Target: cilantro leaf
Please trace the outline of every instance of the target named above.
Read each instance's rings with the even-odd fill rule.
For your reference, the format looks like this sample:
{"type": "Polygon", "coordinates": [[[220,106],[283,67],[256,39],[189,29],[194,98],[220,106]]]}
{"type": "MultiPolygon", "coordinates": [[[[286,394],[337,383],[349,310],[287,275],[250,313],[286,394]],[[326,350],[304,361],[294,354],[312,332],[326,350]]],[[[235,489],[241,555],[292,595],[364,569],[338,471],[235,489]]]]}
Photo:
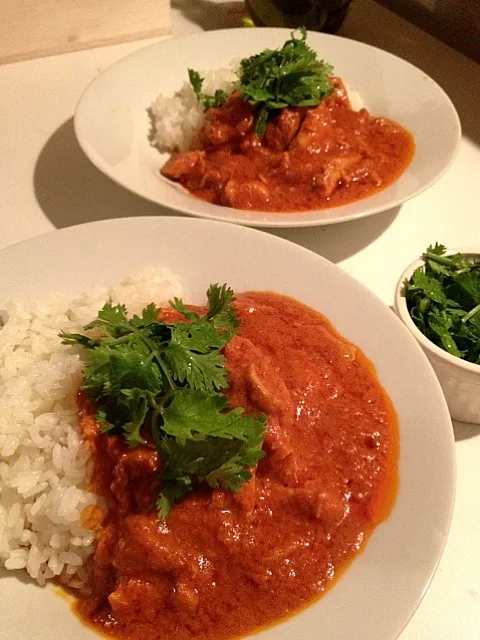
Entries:
{"type": "Polygon", "coordinates": [[[157,322],[161,309],[157,307],[154,303],[151,303],[143,309],[141,316],[134,315],[130,322],[133,326],[138,327],[143,327],[157,322]]]}
{"type": "Polygon", "coordinates": [[[115,425],[109,422],[107,416],[107,412],[105,407],[97,407],[95,414],[95,418],[97,422],[102,426],[102,431],[106,432],[110,431],[115,428],[115,425]]]}
{"type": "Polygon", "coordinates": [[[162,473],[162,477],[166,480],[166,485],[172,480],[176,481],[185,475],[196,476],[200,479],[204,479],[209,474],[239,452],[242,447],[242,442],[237,440],[217,439],[213,437],[207,437],[202,440],[187,440],[181,442],[175,438],[163,438],[160,450],[162,458],[166,462],[166,467],[162,473]]]}
{"type": "Polygon", "coordinates": [[[445,304],[447,299],[440,283],[433,277],[426,274],[422,267],[420,267],[413,273],[413,287],[414,287],[423,292],[426,297],[442,305],[445,304]]]}
{"type": "Polygon", "coordinates": [[[85,326],[85,330],[88,330],[96,328],[100,328],[107,333],[113,334],[117,332],[120,327],[128,323],[127,316],[127,308],[123,305],[116,305],[114,306],[110,303],[106,303],[103,308],[99,311],[97,319],[85,326]]]}
{"type": "Polygon", "coordinates": [[[268,120],[269,114],[269,109],[266,103],[261,105],[257,111],[256,116],[254,130],[255,134],[261,136],[265,131],[268,120]]]}
{"type": "Polygon", "coordinates": [[[239,452],[207,475],[204,480],[213,488],[223,487],[234,492],[238,492],[244,484],[250,480],[252,476],[250,469],[254,468],[258,462],[264,455],[262,447],[266,425],[266,418],[262,429],[257,429],[255,437],[249,438],[239,452]]]}
{"type": "Polygon", "coordinates": [[[227,93],[223,90],[217,89],[213,95],[209,95],[203,94],[202,99],[205,111],[213,107],[219,107],[226,103],[229,97],[227,93]]]}
{"type": "Polygon", "coordinates": [[[187,323],[174,323],[170,325],[171,333],[171,340],[170,344],[174,343],[189,351],[193,351],[199,354],[206,354],[213,350],[217,351],[225,346],[228,341],[219,331],[219,329],[216,325],[220,319],[216,316],[210,318],[206,317],[187,323]]]}
{"type": "Polygon", "coordinates": [[[435,245],[430,245],[428,246],[424,255],[433,254],[439,256],[445,255],[447,251],[446,247],[443,245],[436,242],[435,245]]]}
{"type": "Polygon", "coordinates": [[[189,68],[188,71],[189,80],[199,101],[202,99],[200,98],[204,80],[197,71],[189,68]]]}
{"type": "Polygon", "coordinates": [[[224,342],[223,346],[228,342],[235,333],[240,323],[238,319],[234,308],[232,305],[234,298],[233,291],[225,285],[212,284],[207,291],[207,298],[209,306],[206,316],[209,320],[212,320],[215,328],[225,330],[219,335],[223,336],[224,342]]]}
{"type": "Polygon", "coordinates": [[[224,366],[224,359],[218,352],[226,345],[236,332],[239,323],[233,304],[234,298],[233,291],[225,285],[212,284],[207,291],[208,309],[203,319],[198,314],[186,308],[182,301],[175,299],[171,304],[189,323],[174,323],[170,325],[172,333],[170,343],[164,354],[164,358],[170,369],[174,380],[181,384],[187,384],[194,389],[205,389],[211,392],[222,389],[227,386],[226,376],[227,372],[224,366]]]}
{"type": "Polygon", "coordinates": [[[302,27],[298,38],[293,33],[280,49],[272,50],[267,49],[258,54],[242,60],[238,73],[240,94],[249,102],[257,108],[255,124],[255,132],[259,135],[263,135],[267,121],[279,109],[286,107],[314,107],[319,105],[322,100],[332,93],[333,87],[329,80],[332,70],[332,66],[317,58],[315,51],[306,44],[307,35],[306,28],[302,27]]]}
{"type": "Polygon", "coordinates": [[[435,344],[454,356],[476,363],[480,363],[480,262],[471,260],[466,256],[461,254],[447,255],[447,250],[444,245],[437,243],[428,247],[421,257],[425,265],[416,270],[410,280],[404,284],[404,293],[412,319],[421,332],[435,344]]]}
{"type": "Polygon", "coordinates": [[[235,439],[246,442],[251,441],[257,441],[258,433],[263,433],[265,426],[265,418],[256,418],[250,415],[244,415],[244,410],[240,408],[227,410],[229,408],[227,400],[224,394],[212,394],[205,391],[188,389],[183,389],[176,392],[172,401],[163,413],[164,422],[163,430],[166,434],[174,436],[180,442],[187,440],[200,440],[208,436],[230,440],[235,439]]]}
{"type": "Polygon", "coordinates": [[[64,344],[81,346],[85,351],[84,390],[96,406],[96,418],[106,432],[122,435],[129,446],[134,447],[154,442],[163,459],[163,486],[156,502],[159,517],[166,518],[173,504],[199,483],[203,482],[212,487],[221,487],[236,491],[250,478],[251,470],[262,456],[262,447],[266,426],[266,416],[247,415],[243,409],[230,407],[222,390],[228,386],[226,364],[222,350],[235,334],[240,323],[235,311],[233,291],[226,285],[211,284],[207,292],[207,308],[203,315],[190,309],[178,298],[169,304],[183,316],[182,321],[166,323],[160,320],[161,310],[152,303],[130,319],[125,306],[108,303],[100,310],[96,319],[84,327],[86,333],[59,334],[64,344]]]}
{"type": "Polygon", "coordinates": [[[173,480],[166,482],[156,501],[156,508],[160,519],[165,521],[174,503],[180,499],[193,488],[192,479],[190,475],[185,475],[173,480]]]}
{"type": "Polygon", "coordinates": [[[462,269],[460,273],[455,273],[451,274],[451,280],[446,287],[446,292],[449,298],[455,299],[464,308],[471,308],[480,303],[480,270],[469,269],[468,272],[462,269]]]}
{"type": "MultiPolygon", "coordinates": [[[[211,488],[226,488],[233,492],[237,492],[241,490],[242,486],[251,479],[252,475],[250,470],[245,466],[245,462],[240,455],[232,456],[232,457],[219,467],[208,474],[205,478],[205,480],[211,488]]],[[[250,466],[254,467],[256,462],[250,466]]]]}
{"type": "Polygon", "coordinates": [[[202,103],[205,111],[213,107],[218,107],[223,105],[229,99],[227,94],[224,90],[217,89],[213,95],[203,94],[202,89],[204,80],[197,71],[188,68],[188,74],[190,83],[192,86],[198,101],[198,102],[202,103]]]}
{"type": "Polygon", "coordinates": [[[173,301],[170,301],[170,306],[175,310],[179,312],[186,320],[193,321],[198,321],[200,318],[199,314],[188,309],[183,302],[183,301],[175,297],[173,301]]]}
{"type": "Polygon", "coordinates": [[[121,395],[119,402],[125,405],[130,411],[130,420],[122,425],[123,434],[129,445],[133,447],[146,442],[141,435],[141,431],[147,415],[152,398],[149,392],[143,389],[133,388],[126,388],[121,390],[121,395]]]}
{"type": "MultiPolygon", "coordinates": [[[[291,38],[276,50],[266,49],[260,53],[241,60],[237,73],[238,79],[238,90],[243,99],[255,107],[255,121],[254,130],[257,135],[262,136],[270,118],[275,116],[279,109],[287,107],[317,107],[321,101],[332,93],[333,87],[329,78],[332,72],[332,66],[318,59],[316,52],[306,44],[307,32],[305,27],[300,27],[298,38],[292,31],[291,38]]],[[[205,110],[223,105],[228,99],[228,95],[222,90],[216,90],[213,96],[202,93],[204,80],[196,70],[188,69],[189,79],[199,102],[203,104],[205,110]]]]}
{"type": "Polygon", "coordinates": [[[429,328],[439,337],[443,348],[454,356],[461,357],[461,353],[457,347],[455,342],[450,332],[452,325],[452,317],[444,310],[441,311],[435,310],[429,315],[429,328]]]}
{"type": "Polygon", "coordinates": [[[186,478],[193,475],[213,488],[224,488],[234,491],[239,491],[244,483],[251,479],[251,470],[263,456],[262,446],[266,427],[266,417],[262,415],[256,417],[244,415],[242,408],[221,413],[226,407],[226,401],[220,394],[207,402],[203,392],[178,391],[175,399],[165,413],[165,429],[174,436],[162,439],[160,451],[166,466],[162,474],[165,484],[161,492],[162,501],[156,505],[164,511],[167,507],[170,492],[176,492],[186,478]],[[203,411],[202,420],[198,416],[203,411]],[[187,403],[187,412],[183,412],[187,403]]]}
{"type": "Polygon", "coordinates": [[[155,392],[163,388],[163,382],[161,372],[154,361],[154,356],[142,342],[138,341],[125,345],[121,345],[114,349],[110,349],[108,366],[109,366],[108,376],[103,388],[104,392],[109,395],[115,396],[126,389],[138,389],[155,392]]]}
{"type": "MultiPolygon", "coordinates": [[[[83,388],[91,399],[95,401],[101,397],[109,381],[109,378],[111,350],[108,346],[100,342],[98,345],[90,347],[84,371],[84,381],[83,388]]],[[[86,345],[80,342],[78,343],[85,347],[86,345]]]]}
{"type": "Polygon", "coordinates": [[[226,373],[223,356],[216,351],[204,354],[194,352],[184,348],[178,343],[172,341],[164,355],[164,359],[171,371],[173,380],[181,385],[187,384],[194,389],[206,389],[210,392],[227,387],[226,373]]]}
{"type": "Polygon", "coordinates": [[[80,345],[86,348],[93,348],[99,346],[100,342],[87,336],[81,334],[75,333],[68,333],[63,331],[58,335],[62,340],[62,344],[67,345],[80,345]]]}

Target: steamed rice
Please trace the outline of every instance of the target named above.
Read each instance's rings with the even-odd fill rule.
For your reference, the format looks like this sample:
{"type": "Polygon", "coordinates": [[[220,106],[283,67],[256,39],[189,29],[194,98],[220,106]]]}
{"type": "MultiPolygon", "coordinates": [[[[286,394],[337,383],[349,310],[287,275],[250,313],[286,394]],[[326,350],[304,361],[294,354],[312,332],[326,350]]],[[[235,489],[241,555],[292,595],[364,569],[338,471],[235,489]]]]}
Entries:
{"type": "MultiPolygon", "coordinates": [[[[150,107],[150,115],[152,127],[151,144],[161,152],[185,152],[191,148],[195,133],[199,130],[203,123],[205,114],[190,83],[186,81],[175,95],[171,96],[159,95],[150,107]]],[[[238,80],[233,66],[229,68],[225,68],[200,74],[204,79],[202,91],[209,94],[214,94],[215,90],[220,89],[229,94],[233,91],[238,80]]],[[[359,110],[364,107],[364,102],[360,94],[346,86],[352,109],[359,110]]]]}
{"type": "MultiPolygon", "coordinates": [[[[190,148],[193,136],[203,124],[204,116],[204,111],[197,98],[190,82],[186,81],[178,92],[172,98],[160,94],[149,108],[153,126],[152,139],[152,144],[158,148],[161,152],[186,151],[190,148]]],[[[234,90],[235,84],[238,79],[233,68],[226,68],[201,74],[204,79],[202,91],[206,93],[213,94],[218,88],[229,94],[234,90]]]]}
{"type": "Polygon", "coordinates": [[[110,289],[98,287],[72,301],[56,296],[40,300],[13,300],[6,310],[3,327],[0,331],[0,560],[8,570],[24,569],[40,584],[57,576],[70,587],[81,588],[87,575],[84,564],[94,550],[95,534],[80,525],[80,515],[86,506],[100,504],[98,497],[88,490],[89,454],[82,441],[75,399],[82,382],[82,360],[79,348],[63,346],[57,334],[61,331],[76,332],[93,319],[106,301],[123,302],[131,312],[138,312],[148,303],[166,304],[169,299],[182,295],[180,281],[169,270],[148,268],[138,273],[110,289]]]}

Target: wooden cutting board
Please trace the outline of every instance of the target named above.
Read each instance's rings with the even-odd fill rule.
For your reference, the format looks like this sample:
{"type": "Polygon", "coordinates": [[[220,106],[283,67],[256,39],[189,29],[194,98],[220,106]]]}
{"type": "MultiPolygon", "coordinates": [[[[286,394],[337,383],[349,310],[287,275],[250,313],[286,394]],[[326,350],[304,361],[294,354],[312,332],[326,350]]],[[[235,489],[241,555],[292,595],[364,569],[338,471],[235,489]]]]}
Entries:
{"type": "Polygon", "coordinates": [[[0,64],[72,51],[164,35],[170,33],[170,0],[0,0],[0,64]]]}

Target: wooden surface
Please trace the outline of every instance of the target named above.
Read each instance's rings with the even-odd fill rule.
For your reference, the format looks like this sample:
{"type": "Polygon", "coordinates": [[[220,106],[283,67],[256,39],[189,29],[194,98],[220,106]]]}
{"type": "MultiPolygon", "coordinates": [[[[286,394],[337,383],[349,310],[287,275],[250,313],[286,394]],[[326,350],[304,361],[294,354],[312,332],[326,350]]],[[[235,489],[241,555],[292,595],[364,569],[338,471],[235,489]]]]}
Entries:
{"type": "Polygon", "coordinates": [[[170,0],[0,0],[0,64],[61,53],[76,50],[153,37],[170,33],[170,0]]]}

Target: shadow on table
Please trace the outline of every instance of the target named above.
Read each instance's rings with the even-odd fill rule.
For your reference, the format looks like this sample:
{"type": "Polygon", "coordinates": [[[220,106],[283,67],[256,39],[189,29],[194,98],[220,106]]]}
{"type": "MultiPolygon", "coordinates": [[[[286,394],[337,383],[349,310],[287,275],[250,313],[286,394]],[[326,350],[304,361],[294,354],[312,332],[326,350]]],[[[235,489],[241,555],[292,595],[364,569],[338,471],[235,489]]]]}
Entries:
{"type": "Polygon", "coordinates": [[[291,241],[315,252],[335,263],[339,262],[357,253],[383,234],[386,229],[393,223],[401,208],[400,206],[381,213],[357,220],[323,227],[308,227],[292,229],[270,229],[269,231],[273,234],[291,241]]]}
{"type": "Polygon", "coordinates": [[[97,169],[86,157],[77,142],[73,126],[73,119],[69,119],[53,133],[39,155],[34,171],[34,189],[37,200],[44,213],[57,229],[98,220],[139,215],[145,216],[154,215],[173,215],[160,206],[143,199],[119,186],[97,169]]]}
{"type": "Polygon", "coordinates": [[[475,424],[453,421],[454,437],[457,442],[477,437],[480,437],[480,425],[475,425],[475,424]]]}

